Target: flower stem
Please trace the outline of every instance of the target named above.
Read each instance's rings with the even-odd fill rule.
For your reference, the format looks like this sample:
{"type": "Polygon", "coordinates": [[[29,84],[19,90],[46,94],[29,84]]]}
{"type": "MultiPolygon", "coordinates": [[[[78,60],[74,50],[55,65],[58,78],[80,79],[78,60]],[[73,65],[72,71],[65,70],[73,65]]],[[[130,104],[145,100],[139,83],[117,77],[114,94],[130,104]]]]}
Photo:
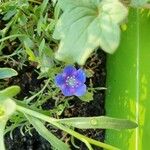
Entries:
{"type": "Polygon", "coordinates": [[[48,85],[50,81],[50,78],[49,78],[42,89],[38,92],[29,98],[27,99],[26,100],[27,105],[29,103],[36,97],[40,94],[43,93],[43,92],[46,88],[48,85]]]}
{"type": "Polygon", "coordinates": [[[17,105],[16,109],[21,112],[25,114],[27,114],[34,117],[45,121],[45,122],[49,122],[52,125],[62,130],[75,137],[83,142],[87,145],[87,143],[89,143],[97,146],[102,147],[105,149],[112,150],[119,150],[119,149],[113,146],[103,143],[87,137],[81,134],[80,134],[77,132],[57,122],[59,121],[59,120],[45,115],[32,110],[21,106],[17,105]]]}

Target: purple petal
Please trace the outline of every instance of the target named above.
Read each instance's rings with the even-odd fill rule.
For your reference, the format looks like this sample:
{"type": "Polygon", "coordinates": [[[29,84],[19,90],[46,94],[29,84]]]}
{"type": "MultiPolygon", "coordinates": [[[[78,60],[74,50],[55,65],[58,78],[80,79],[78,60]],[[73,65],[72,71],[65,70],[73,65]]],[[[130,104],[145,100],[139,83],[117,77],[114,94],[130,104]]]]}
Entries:
{"type": "Polygon", "coordinates": [[[62,86],[65,82],[65,77],[64,79],[63,74],[58,74],[55,78],[55,83],[58,87],[62,86]]]}
{"type": "Polygon", "coordinates": [[[67,75],[67,76],[72,75],[74,75],[76,72],[77,71],[76,68],[70,65],[69,65],[65,67],[63,73],[67,75]]]}
{"type": "Polygon", "coordinates": [[[77,88],[75,94],[77,96],[83,96],[86,92],[86,86],[87,85],[83,84],[77,88]]]}
{"type": "Polygon", "coordinates": [[[86,80],[86,76],[85,72],[81,69],[80,68],[77,72],[76,78],[79,82],[84,83],[86,80]]]}
{"type": "Polygon", "coordinates": [[[64,85],[61,87],[62,92],[64,96],[70,96],[74,95],[75,91],[75,88],[72,88],[68,86],[64,85]]]}

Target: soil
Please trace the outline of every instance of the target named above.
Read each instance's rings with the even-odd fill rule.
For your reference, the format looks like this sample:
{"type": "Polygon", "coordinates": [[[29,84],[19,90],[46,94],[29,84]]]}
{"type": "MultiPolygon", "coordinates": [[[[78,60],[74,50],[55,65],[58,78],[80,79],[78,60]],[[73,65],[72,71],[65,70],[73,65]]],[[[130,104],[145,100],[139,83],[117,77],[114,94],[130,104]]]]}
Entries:
{"type": "MultiPolygon", "coordinates": [[[[51,147],[49,143],[44,139],[40,136],[38,134],[34,129],[32,132],[33,137],[28,134],[24,136],[20,133],[19,129],[15,129],[13,132],[13,139],[11,139],[9,134],[8,133],[5,137],[6,149],[9,150],[51,150],[51,147]]],[[[71,101],[72,108],[66,109],[62,115],[62,117],[66,117],[87,116],[96,116],[105,115],[104,104],[105,95],[105,91],[97,91],[94,95],[94,100],[88,103],[82,102],[77,98],[71,101]]],[[[36,87],[35,86],[40,88],[40,84],[42,83],[42,80],[37,80],[37,75],[34,71],[33,73],[34,67],[34,66],[28,64],[26,67],[23,67],[22,71],[20,71],[18,76],[12,80],[9,81],[9,84],[16,84],[20,86],[23,92],[19,95],[19,98],[22,98],[30,94],[29,91],[34,91],[32,90],[36,87]]],[[[93,55],[87,62],[85,67],[90,68],[94,71],[94,75],[92,79],[92,81],[94,85],[94,87],[105,87],[106,73],[106,66],[105,68],[106,60],[106,56],[104,52],[100,51],[97,53],[93,54],[93,55]]],[[[87,136],[92,138],[103,142],[105,137],[105,131],[100,129],[94,130],[75,130],[87,136]]],[[[80,146],[80,150],[87,150],[87,149],[83,143],[77,140],[75,140],[76,145],[80,146]]],[[[59,137],[61,133],[59,130],[57,133],[58,138],[59,137]]],[[[94,147],[94,150],[101,150],[100,148],[94,147]]],[[[76,150],[75,149],[72,145],[71,150],[76,150]]],[[[89,81],[87,81],[88,85],[89,81]]]]}

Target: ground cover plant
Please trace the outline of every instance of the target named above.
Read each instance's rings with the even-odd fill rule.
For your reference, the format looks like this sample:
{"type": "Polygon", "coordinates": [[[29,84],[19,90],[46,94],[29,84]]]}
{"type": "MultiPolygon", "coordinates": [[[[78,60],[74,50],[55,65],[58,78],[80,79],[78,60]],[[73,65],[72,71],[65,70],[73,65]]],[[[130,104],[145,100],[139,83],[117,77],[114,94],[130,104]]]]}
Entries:
{"type": "Polygon", "coordinates": [[[13,134],[16,129],[19,129],[22,135],[29,134],[32,136],[34,129],[45,139],[49,142],[51,146],[43,149],[55,149],[62,150],[75,149],[97,149],[96,147],[108,149],[120,149],[97,140],[93,139],[84,135],[85,129],[94,129],[93,132],[97,129],[110,129],[119,130],[136,128],[137,124],[125,118],[113,118],[106,116],[100,116],[96,114],[96,116],[82,115],[78,112],[77,115],[64,114],[76,103],[84,110],[84,105],[90,105],[95,101],[94,94],[107,90],[104,84],[96,85],[93,80],[98,64],[102,64],[97,56],[105,56],[104,51],[108,53],[113,53],[118,47],[120,40],[120,33],[126,26],[127,18],[130,5],[134,7],[148,7],[147,1],[134,1],[130,2],[115,0],[61,0],[57,1],[41,0],[4,0],[0,2],[0,91],[0,148],[4,150],[6,145],[6,150],[9,146],[8,142],[4,142],[4,135],[8,135],[8,132],[13,140],[13,134]],[[82,148],[76,138],[86,145],[82,148]],[[26,67],[30,71],[25,71],[26,67]]]}

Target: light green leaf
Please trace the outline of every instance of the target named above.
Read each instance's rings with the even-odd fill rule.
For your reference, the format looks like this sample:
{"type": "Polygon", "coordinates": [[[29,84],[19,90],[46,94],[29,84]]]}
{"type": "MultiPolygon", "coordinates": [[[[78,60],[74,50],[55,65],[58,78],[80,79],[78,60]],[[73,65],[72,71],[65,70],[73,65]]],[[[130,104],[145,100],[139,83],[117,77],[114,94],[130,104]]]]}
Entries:
{"type": "Polygon", "coordinates": [[[126,8],[117,0],[112,1],[110,0],[101,0],[103,1],[95,0],[75,0],[77,1],[71,0],[59,0],[60,7],[64,10],[64,12],[58,21],[53,35],[55,39],[61,40],[58,50],[56,53],[56,58],[59,60],[72,62],[76,62],[81,65],[83,65],[89,56],[94,50],[100,46],[105,51],[109,53],[113,53],[119,45],[120,37],[120,30],[119,25],[122,20],[127,16],[128,12],[126,8]]]}
{"type": "Polygon", "coordinates": [[[8,120],[8,119],[16,110],[16,104],[11,98],[7,98],[2,101],[0,101],[0,121],[4,120],[8,120]]]}
{"type": "Polygon", "coordinates": [[[24,13],[23,13],[19,16],[18,20],[20,25],[23,26],[27,23],[28,19],[24,13]]]}
{"type": "Polygon", "coordinates": [[[94,129],[98,128],[105,129],[113,129],[117,130],[128,129],[136,128],[137,126],[137,124],[129,120],[121,119],[112,118],[110,117],[101,116],[99,117],[78,117],[74,118],[60,119],[59,122],[66,125],[82,129],[94,129]]]}
{"type": "Polygon", "coordinates": [[[43,39],[39,46],[39,51],[41,56],[43,49],[44,51],[45,45],[45,39],[43,39]]]}
{"type": "Polygon", "coordinates": [[[24,44],[25,50],[29,57],[28,59],[32,61],[37,61],[36,58],[36,57],[33,51],[31,50],[34,48],[34,44],[32,40],[28,37],[24,37],[23,36],[22,41],[24,44]]]}
{"type": "Polygon", "coordinates": [[[149,143],[150,135],[150,90],[150,30],[150,17],[148,17],[149,10],[143,10],[141,13],[141,10],[137,8],[138,9],[130,9],[130,11],[128,19],[127,28],[122,34],[121,42],[119,48],[115,54],[107,56],[107,85],[105,106],[106,110],[106,115],[118,117],[125,118],[136,121],[139,126],[136,130],[130,131],[114,132],[106,129],[106,135],[105,139],[107,143],[114,144],[122,150],[148,150],[150,146],[150,141],[149,143]]]}
{"type": "Polygon", "coordinates": [[[148,2],[150,2],[149,0],[132,0],[131,3],[132,6],[137,6],[135,7],[141,6],[147,3],[148,2]]]}
{"type": "Polygon", "coordinates": [[[95,8],[100,2],[100,0],[58,0],[58,2],[63,11],[68,10],[74,9],[76,7],[83,7],[95,9],[95,8]]]}
{"type": "Polygon", "coordinates": [[[25,47],[26,53],[30,56],[27,58],[31,61],[36,61],[36,57],[34,53],[29,47],[25,47]]]}
{"type": "Polygon", "coordinates": [[[16,95],[20,92],[20,87],[18,86],[11,86],[5,89],[0,91],[0,96],[1,100],[3,98],[7,98],[5,97],[11,98],[16,95]]]}
{"type": "Polygon", "coordinates": [[[17,10],[15,6],[13,9],[8,10],[6,14],[4,15],[3,20],[8,20],[12,17],[17,13],[17,10]]]}
{"type": "Polygon", "coordinates": [[[86,92],[85,95],[84,95],[78,98],[81,99],[82,101],[89,102],[93,100],[93,93],[91,92],[86,92]]]}
{"type": "Polygon", "coordinates": [[[39,119],[32,117],[28,115],[25,115],[30,122],[39,134],[48,141],[49,141],[50,144],[57,150],[70,150],[69,146],[68,145],[64,143],[55,136],[43,125],[42,121],[39,120],[39,119]]]}
{"type": "Polygon", "coordinates": [[[0,68],[0,79],[10,78],[11,77],[19,75],[18,74],[14,69],[8,68],[0,68]]]}
{"type": "Polygon", "coordinates": [[[43,2],[40,6],[40,13],[42,16],[46,8],[49,1],[50,0],[43,0],[43,2]]]}
{"type": "Polygon", "coordinates": [[[7,121],[8,120],[1,120],[0,123],[0,146],[1,150],[5,150],[4,138],[5,128],[7,121]]]}

